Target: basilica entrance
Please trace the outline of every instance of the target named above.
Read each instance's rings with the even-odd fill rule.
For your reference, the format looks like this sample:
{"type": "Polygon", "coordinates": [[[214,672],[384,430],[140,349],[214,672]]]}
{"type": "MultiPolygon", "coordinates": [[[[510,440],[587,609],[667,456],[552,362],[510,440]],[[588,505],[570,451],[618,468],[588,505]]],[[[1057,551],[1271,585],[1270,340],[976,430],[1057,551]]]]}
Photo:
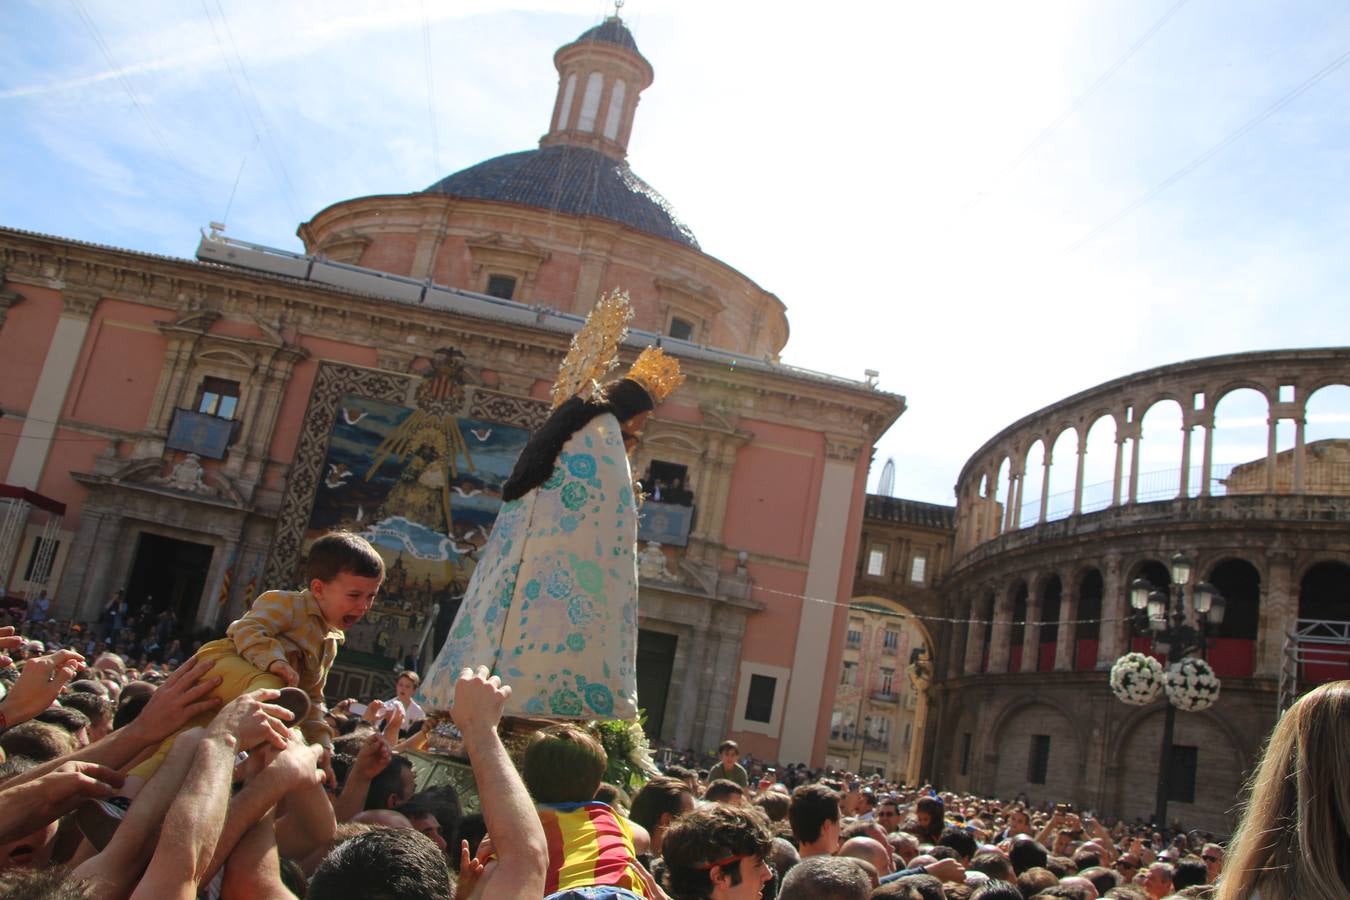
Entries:
{"type": "Polygon", "coordinates": [[[211,545],[178,540],[142,531],[139,537],[135,556],[126,590],[130,613],[139,619],[147,614],[155,616],[166,609],[172,610],[177,617],[180,628],[189,630],[196,621],[213,553],[211,545]]]}
{"type": "Polygon", "coordinates": [[[638,633],[638,642],[636,658],[636,675],[639,707],[646,712],[644,729],[650,741],[660,739],[672,674],[678,637],[673,634],[640,629],[638,633]]]}

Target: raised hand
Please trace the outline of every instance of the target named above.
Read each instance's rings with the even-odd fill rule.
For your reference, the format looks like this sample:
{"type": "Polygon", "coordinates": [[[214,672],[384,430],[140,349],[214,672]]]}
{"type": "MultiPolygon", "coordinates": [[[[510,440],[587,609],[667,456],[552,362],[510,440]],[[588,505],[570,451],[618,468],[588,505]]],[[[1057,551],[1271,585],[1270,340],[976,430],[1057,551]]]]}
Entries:
{"type": "Polygon", "coordinates": [[[210,693],[221,683],[221,678],[206,675],[214,664],[211,660],[193,658],[189,662],[175,670],[154,692],[133,725],[143,732],[148,741],[160,741],[179,731],[195,716],[218,707],[222,701],[210,693]]]}
{"type": "Polygon", "coordinates": [[[18,724],[31,718],[51,705],[68,682],[72,680],[84,661],[84,657],[75,651],[61,650],[54,653],[29,659],[22,665],[18,679],[10,689],[0,706],[8,727],[18,724]]]}
{"type": "Polygon", "coordinates": [[[476,671],[466,668],[462,671],[457,682],[451,716],[456,726],[464,733],[477,728],[493,729],[500,722],[505,703],[511,694],[511,686],[502,684],[498,676],[489,676],[487,666],[479,666],[476,671]]]}
{"type": "Polygon", "coordinates": [[[223,707],[212,722],[209,731],[217,733],[234,735],[238,740],[239,749],[249,751],[265,742],[279,749],[285,749],[289,741],[288,722],[294,717],[289,710],[269,702],[276,699],[280,692],[274,689],[263,689],[242,695],[223,707]]]}

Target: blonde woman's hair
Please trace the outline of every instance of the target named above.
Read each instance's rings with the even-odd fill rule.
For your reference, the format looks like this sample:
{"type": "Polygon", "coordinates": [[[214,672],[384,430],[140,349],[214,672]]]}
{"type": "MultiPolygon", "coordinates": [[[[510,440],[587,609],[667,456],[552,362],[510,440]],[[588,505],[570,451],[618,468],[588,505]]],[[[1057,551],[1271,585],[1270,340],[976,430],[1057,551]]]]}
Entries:
{"type": "Polygon", "coordinates": [[[1350,680],[1324,684],[1305,695],[1283,714],[1272,732],[1261,762],[1248,783],[1248,801],[1227,856],[1216,900],[1246,900],[1258,889],[1262,900],[1334,900],[1350,895],[1350,748],[1350,680]]]}

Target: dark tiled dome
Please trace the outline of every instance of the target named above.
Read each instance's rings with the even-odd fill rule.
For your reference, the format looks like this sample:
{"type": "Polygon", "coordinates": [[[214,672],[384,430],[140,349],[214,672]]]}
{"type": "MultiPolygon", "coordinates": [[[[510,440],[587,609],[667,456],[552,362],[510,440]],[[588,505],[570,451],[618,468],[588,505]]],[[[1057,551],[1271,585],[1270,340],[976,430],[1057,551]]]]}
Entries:
{"type": "Polygon", "coordinates": [[[450,175],[429,187],[426,193],[442,193],[463,198],[507,202],[553,210],[570,215],[602,217],[699,250],[699,245],[692,231],[679,220],[665,198],[634,174],[628,164],[593,150],[564,144],[498,156],[450,175]]]}
{"type": "Polygon", "coordinates": [[[594,42],[615,44],[640,55],[634,37],[620,19],[616,17],[609,17],[601,24],[593,27],[578,37],[577,42],[594,42]]]}

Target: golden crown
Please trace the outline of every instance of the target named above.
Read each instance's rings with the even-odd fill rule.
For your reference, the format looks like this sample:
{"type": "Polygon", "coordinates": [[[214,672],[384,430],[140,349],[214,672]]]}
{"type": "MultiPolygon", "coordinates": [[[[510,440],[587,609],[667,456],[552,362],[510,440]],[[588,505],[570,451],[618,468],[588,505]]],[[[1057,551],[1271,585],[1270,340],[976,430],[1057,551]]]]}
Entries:
{"type": "Polygon", "coordinates": [[[627,293],[616,288],[607,295],[602,295],[577,333],[573,336],[569,350],[560,366],[558,378],[551,391],[553,409],[575,396],[586,398],[597,394],[602,379],[618,363],[618,347],[627,332],[627,325],[633,314],[627,293]]]}
{"type": "Polygon", "coordinates": [[[625,377],[641,385],[651,397],[654,406],[658,406],[686,379],[682,373],[677,359],[667,355],[659,348],[647,347],[638,357],[625,377]]]}

